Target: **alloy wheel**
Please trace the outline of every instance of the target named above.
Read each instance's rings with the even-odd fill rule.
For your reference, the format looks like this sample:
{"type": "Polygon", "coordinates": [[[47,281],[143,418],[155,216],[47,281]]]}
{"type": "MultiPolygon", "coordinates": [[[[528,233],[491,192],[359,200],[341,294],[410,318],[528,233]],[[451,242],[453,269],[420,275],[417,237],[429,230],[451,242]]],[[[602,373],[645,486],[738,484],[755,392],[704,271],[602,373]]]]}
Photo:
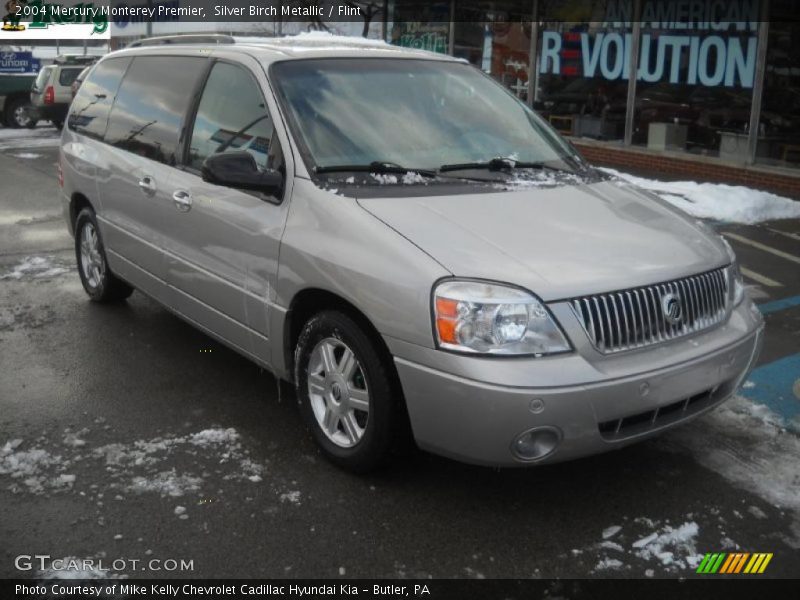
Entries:
{"type": "Polygon", "coordinates": [[[308,374],[308,391],[311,407],[318,424],[326,436],[336,445],[343,448],[351,448],[361,440],[366,430],[370,407],[370,396],[363,369],[351,348],[339,339],[330,337],[322,340],[315,346],[310,356],[308,374]]]}
{"type": "Polygon", "coordinates": [[[91,288],[95,289],[101,285],[105,274],[105,262],[100,251],[98,235],[95,226],[90,222],[86,222],[82,228],[80,244],[81,268],[86,281],[91,288]]]}

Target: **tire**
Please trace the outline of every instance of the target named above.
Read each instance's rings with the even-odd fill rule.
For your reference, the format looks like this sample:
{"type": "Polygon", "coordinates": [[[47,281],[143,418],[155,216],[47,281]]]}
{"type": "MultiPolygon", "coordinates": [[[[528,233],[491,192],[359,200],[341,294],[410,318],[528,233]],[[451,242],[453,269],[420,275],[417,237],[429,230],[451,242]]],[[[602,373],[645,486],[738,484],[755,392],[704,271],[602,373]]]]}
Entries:
{"type": "Polygon", "coordinates": [[[9,127],[16,128],[21,128],[28,127],[32,120],[29,113],[30,102],[23,98],[15,98],[10,100],[5,109],[6,123],[9,127]]]}
{"type": "Polygon", "coordinates": [[[109,268],[96,218],[93,210],[85,207],[78,215],[75,225],[75,249],[79,275],[85,291],[92,301],[100,303],[106,303],[120,301],[129,297],[133,291],[132,287],[115,276],[109,268]]]}
{"type": "Polygon", "coordinates": [[[388,457],[403,417],[401,396],[390,375],[390,366],[381,358],[384,354],[373,338],[349,316],[339,311],[330,310],[318,313],[306,323],[299,337],[295,352],[295,375],[298,403],[312,435],[326,457],[337,466],[356,473],[365,473],[376,468],[388,457]]]}

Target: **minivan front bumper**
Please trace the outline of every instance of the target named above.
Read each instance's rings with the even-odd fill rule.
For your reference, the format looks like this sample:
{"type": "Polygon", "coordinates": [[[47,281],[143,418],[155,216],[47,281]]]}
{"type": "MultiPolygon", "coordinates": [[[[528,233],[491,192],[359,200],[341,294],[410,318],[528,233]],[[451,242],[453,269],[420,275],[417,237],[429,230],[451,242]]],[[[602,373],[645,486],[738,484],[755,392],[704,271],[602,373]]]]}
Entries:
{"type": "MultiPolygon", "coordinates": [[[[620,377],[620,369],[601,364],[594,371],[603,375],[596,380],[572,385],[563,383],[571,370],[580,378],[586,370],[574,367],[578,361],[592,363],[581,356],[547,358],[536,366],[536,378],[541,385],[517,385],[518,381],[487,381],[486,373],[507,369],[509,363],[490,365],[482,373],[475,369],[475,362],[459,366],[459,361],[498,361],[451,355],[433,367],[424,358],[434,349],[416,353],[419,361],[397,355],[403,344],[393,349],[415,439],[420,448],[466,462],[496,466],[518,466],[560,462],[615,449],[646,438],[705,413],[730,397],[741,385],[757,359],[763,340],[763,321],[748,299],[734,311],[728,325],[653,352],[663,359],[665,350],[672,356],[671,364],[664,366],[663,360],[653,360],[653,369],[642,368],[650,351],[645,350],[627,361],[639,370],[620,377]],[[470,369],[479,377],[471,378],[470,369]],[[542,376],[550,370],[552,377],[542,376]]],[[[535,359],[518,361],[514,367],[528,371],[535,359]]]]}

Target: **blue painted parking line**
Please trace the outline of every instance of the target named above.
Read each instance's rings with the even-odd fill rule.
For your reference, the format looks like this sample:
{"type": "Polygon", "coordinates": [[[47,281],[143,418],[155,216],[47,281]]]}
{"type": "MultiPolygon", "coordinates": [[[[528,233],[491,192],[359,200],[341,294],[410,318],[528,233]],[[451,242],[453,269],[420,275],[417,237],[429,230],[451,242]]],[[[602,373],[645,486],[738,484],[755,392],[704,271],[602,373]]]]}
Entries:
{"type": "Polygon", "coordinates": [[[753,370],[740,392],[741,395],[753,401],[767,406],[775,413],[781,416],[787,423],[800,416],[800,398],[796,397],[794,392],[795,384],[800,378],[800,354],[795,354],[761,366],[753,370]]]}
{"type": "Polygon", "coordinates": [[[765,315],[797,306],[800,306],[800,295],[798,295],[758,305],[757,306],[761,313],[765,315]]]}

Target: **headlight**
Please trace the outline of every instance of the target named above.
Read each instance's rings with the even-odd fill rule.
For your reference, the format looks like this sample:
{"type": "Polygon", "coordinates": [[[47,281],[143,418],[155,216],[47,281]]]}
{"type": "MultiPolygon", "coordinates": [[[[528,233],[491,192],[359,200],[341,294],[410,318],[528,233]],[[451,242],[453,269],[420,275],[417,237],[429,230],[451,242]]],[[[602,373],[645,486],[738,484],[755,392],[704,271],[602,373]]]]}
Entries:
{"type": "Polygon", "coordinates": [[[734,261],[729,268],[729,280],[731,289],[732,305],[734,307],[739,305],[744,298],[745,293],[745,289],[743,280],[738,263],[734,261]]]}
{"type": "Polygon", "coordinates": [[[567,352],[572,349],[545,305],[528,292],[512,287],[487,282],[450,280],[440,283],[434,290],[434,317],[437,340],[440,347],[464,352],[500,355],[540,355],[567,352]]]}

